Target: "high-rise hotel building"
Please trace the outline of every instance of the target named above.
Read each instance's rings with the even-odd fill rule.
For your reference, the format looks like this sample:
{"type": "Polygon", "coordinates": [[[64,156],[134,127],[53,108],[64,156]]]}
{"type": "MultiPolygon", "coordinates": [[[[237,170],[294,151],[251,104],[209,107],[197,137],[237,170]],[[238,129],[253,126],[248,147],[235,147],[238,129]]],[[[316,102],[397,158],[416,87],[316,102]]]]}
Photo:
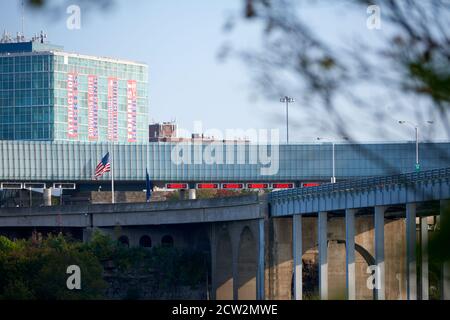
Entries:
{"type": "Polygon", "coordinates": [[[14,41],[4,36],[0,42],[0,140],[96,141],[102,142],[115,141],[128,143],[148,141],[148,68],[145,64],[122,60],[64,52],[62,47],[45,43],[43,37],[36,37],[29,41],[14,41]]]}

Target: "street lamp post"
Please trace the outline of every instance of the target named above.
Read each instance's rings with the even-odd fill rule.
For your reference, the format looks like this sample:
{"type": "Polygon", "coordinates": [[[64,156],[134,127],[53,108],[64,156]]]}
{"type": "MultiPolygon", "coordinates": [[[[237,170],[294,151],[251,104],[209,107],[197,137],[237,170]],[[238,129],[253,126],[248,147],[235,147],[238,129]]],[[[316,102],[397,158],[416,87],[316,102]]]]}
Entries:
{"type": "Polygon", "coordinates": [[[280,102],[285,103],[286,105],[286,141],[288,145],[289,143],[289,121],[288,123],[289,115],[288,110],[289,106],[289,103],[294,103],[295,101],[295,99],[291,97],[287,96],[283,96],[285,97],[280,98],[280,102]]]}
{"type": "Polygon", "coordinates": [[[331,183],[336,183],[335,170],[335,143],[333,140],[332,145],[332,174],[331,183]]]}
{"type": "Polygon", "coordinates": [[[32,191],[31,186],[27,189],[29,189],[29,206],[32,207],[32,191]]]}
{"type": "MultiPolygon", "coordinates": [[[[398,121],[399,124],[405,124],[409,125],[413,127],[415,132],[416,156],[416,160],[415,167],[416,171],[420,171],[419,154],[419,126],[416,124],[409,121],[403,120],[398,121]]],[[[427,124],[433,124],[433,121],[426,121],[427,124]]]]}
{"type": "MultiPolygon", "coordinates": [[[[335,168],[335,140],[333,140],[331,141],[332,147],[332,172],[331,183],[336,183],[335,168]]],[[[323,140],[326,138],[321,137],[317,137],[317,140],[323,140]]],[[[347,137],[343,137],[344,140],[348,140],[348,138],[347,137]]]]}

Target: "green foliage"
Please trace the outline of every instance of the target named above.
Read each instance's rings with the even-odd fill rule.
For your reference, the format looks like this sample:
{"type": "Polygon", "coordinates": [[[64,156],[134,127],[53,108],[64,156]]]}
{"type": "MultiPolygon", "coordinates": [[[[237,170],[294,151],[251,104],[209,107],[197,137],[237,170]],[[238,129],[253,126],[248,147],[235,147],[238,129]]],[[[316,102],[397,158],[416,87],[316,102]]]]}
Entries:
{"type": "Polygon", "coordinates": [[[102,268],[97,258],[91,252],[81,249],[82,244],[72,242],[61,235],[49,237],[41,241],[29,240],[20,240],[12,241],[0,236],[0,292],[0,299],[93,299],[102,297],[102,293],[106,285],[102,278],[102,268]],[[68,265],[78,265],[82,271],[82,290],[67,290],[66,281],[68,276],[66,272],[68,265]]]}
{"type": "Polygon", "coordinates": [[[3,252],[9,252],[15,249],[16,246],[14,242],[3,236],[0,236],[0,253],[3,252]]]}
{"type": "Polygon", "coordinates": [[[169,193],[168,194],[166,197],[166,201],[176,201],[181,200],[180,193],[178,191],[174,191],[169,193]]]}
{"type": "Polygon", "coordinates": [[[205,279],[205,272],[206,274],[209,259],[204,253],[197,251],[188,251],[186,250],[181,252],[180,257],[180,262],[181,262],[179,274],[180,274],[180,282],[185,285],[189,285],[191,287],[195,287],[205,279]]]}
{"type": "Polygon", "coordinates": [[[430,96],[437,105],[450,102],[450,94],[448,89],[450,86],[450,75],[445,67],[439,64],[424,63],[423,61],[412,61],[414,62],[409,62],[407,70],[409,71],[409,75],[411,80],[406,86],[407,89],[414,90],[416,93],[430,96]],[[446,72],[441,71],[446,69],[446,72]]]}
{"type": "MultiPolygon", "coordinates": [[[[204,280],[206,273],[206,259],[204,253],[166,246],[158,246],[151,249],[138,247],[130,248],[97,231],[93,235],[91,242],[87,243],[75,242],[61,235],[44,238],[35,236],[28,240],[18,240],[12,241],[0,235],[0,292],[0,299],[47,299],[51,300],[60,299],[68,300],[77,299],[95,299],[104,298],[104,294],[107,284],[103,279],[105,264],[112,265],[112,276],[123,277],[145,276],[152,277],[159,290],[172,290],[178,286],[187,286],[194,287],[198,285],[204,280]],[[78,265],[81,270],[81,290],[69,290],[66,286],[66,281],[69,276],[66,272],[68,265],[78,265]]],[[[140,297],[142,287],[128,289],[125,299],[136,299],[140,297]]]]}
{"type": "MultiPolygon", "coordinates": [[[[243,196],[248,195],[255,194],[255,191],[251,190],[234,190],[214,189],[196,189],[196,199],[203,199],[220,198],[224,197],[243,196]]],[[[169,193],[166,197],[166,201],[177,201],[182,200],[179,191],[174,191],[169,193]]]]}
{"type": "Polygon", "coordinates": [[[108,236],[98,231],[94,231],[91,241],[87,245],[87,249],[91,251],[96,257],[103,261],[109,259],[112,255],[116,247],[116,243],[108,236]]]}
{"type": "Polygon", "coordinates": [[[90,242],[84,245],[86,250],[88,250],[94,254],[101,262],[112,261],[114,266],[122,273],[135,273],[146,266],[149,262],[150,251],[144,248],[129,248],[114,240],[109,236],[97,231],[94,233],[90,242]]]}
{"type": "Polygon", "coordinates": [[[250,195],[255,193],[255,191],[249,190],[235,190],[215,189],[211,189],[209,190],[206,189],[202,190],[197,190],[197,199],[219,198],[227,197],[240,196],[250,195]]]}
{"type": "Polygon", "coordinates": [[[159,246],[152,249],[151,254],[151,260],[150,267],[155,276],[160,288],[165,289],[169,289],[180,285],[184,285],[192,287],[196,286],[205,278],[206,270],[205,255],[197,251],[185,250],[181,250],[176,248],[163,246],[159,246]]]}
{"type": "Polygon", "coordinates": [[[179,253],[177,249],[171,247],[159,246],[152,249],[151,265],[155,272],[156,278],[160,288],[169,289],[175,286],[177,281],[180,266],[178,262],[179,262],[179,253]]]}
{"type": "MultiPolygon", "coordinates": [[[[169,246],[156,246],[150,249],[149,248],[135,247],[129,248],[113,240],[108,236],[96,232],[88,246],[90,251],[101,261],[111,261],[115,269],[115,274],[120,275],[129,275],[152,276],[160,289],[165,290],[170,290],[177,286],[183,285],[194,287],[200,283],[205,277],[207,265],[206,262],[206,257],[202,252],[185,249],[180,249],[169,246]]],[[[136,292],[129,292],[130,296],[136,295],[136,292]]]]}

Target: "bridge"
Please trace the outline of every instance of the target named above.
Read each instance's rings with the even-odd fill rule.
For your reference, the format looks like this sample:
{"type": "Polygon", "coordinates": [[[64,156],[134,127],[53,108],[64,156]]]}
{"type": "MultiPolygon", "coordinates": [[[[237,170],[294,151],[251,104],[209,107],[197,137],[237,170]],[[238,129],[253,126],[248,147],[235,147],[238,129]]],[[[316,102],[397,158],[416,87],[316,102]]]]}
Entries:
{"type": "Polygon", "coordinates": [[[142,239],[146,238],[150,243],[169,242],[180,247],[191,247],[211,253],[212,278],[212,297],[220,299],[238,297],[252,299],[264,299],[264,222],[268,215],[266,198],[255,195],[250,196],[167,202],[136,203],[96,205],[82,205],[18,208],[0,208],[0,233],[12,237],[28,237],[33,230],[41,232],[65,232],[84,241],[89,241],[94,228],[115,237],[115,228],[120,227],[119,241],[135,246],[142,244],[142,239]],[[225,230],[228,242],[224,243],[222,238],[225,230]],[[221,250],[232,250],[233,254],[227,251],[223,255],[221,250]],[[236,279],[233,285],[232,277],[236,279]]]}
{"type": "MultiPolygon", "coordinates": [[[[375,292],[378,299],[386,299],[386,259],[385,245],[389,245],[384,235],[390,219],[406,218],[406,233],[404,238],[397,241],[406,241],[406,292],[408,299],[416,299],[418,295],[416,249],[416,217],[420,220],[421,273],[420,282],[422,300],[429,297],[428,260],[428,237],[429,217],[448,213],[444,210],[449,206],[450,192],[450,167],[426,172],[404,174],[330,184],[317,187],[274,192],[270,194],[271,216],[292,216],[293,223],[294,289],[296,299],[302,296],[302,238],[305,231],[302,227],[302,217],[314,215],[317,217],[317,237],[319,256],[319,286],[321,299],[328,299],[328,252],[329,232],[327,225],[330,217],[344,220],[345,238],[345,278],[346,296],[350,299],[356,299],[355,238],[355,232],[358,228],[355,224],[356,215],[368,215],[373,219],[374,241],[371,250],[374,254],[378,285],[375,292]],[[432,202],[438,202],[439,206],[431,206],[432,202]],[[421,208],[420,217],[417,213],[421,208]]],[[[450,299],[450,263],[443,265],[443,293],[446,299],[450,299]]]]}
{"type": "MultiPolygon", "coordinates": [[[[315,296],[314,288],[306,288],[303,282],[303,273],[318,270],[318,296],[322,299],[338,298],[357,299],[429,299],[430,293],[428,238],[429,233],[439,229],[441,218],[447,218],[450,196],[450,167],[420,172],[339,182],[316,187],[272,192],[268,197],[253,196],[221,199],[197,200],[157,203],[60,206],[32,208],[0,208],[0,232],[12,236],[19,236],[26,231],[61,229],[70,230],[88,242],[92,230],[96,228],[115,236],[114,228],[120,226],[120,240],[132,245],[140,245],[142,237],[151,237],[154,243],[168,241],[175,245],[202,248],[210,251],[212,272],[212,297],[216,299],[298,299],[315,296]],[[421,248],[416,256],[416,243],[421,248]]],[[[450,264],[444,262],[440,282],[440,293],[444,299],[450,299],[450,264]]]]}
{"type": "MultiPolygon", "coordinates": [[[[55,182],[65,182],[76,183],[77,190],[97,190],[100,185],[103,190],[109,190],[111,175],[107,174],[97,180],[93,180],[94,171],[97,164],[106,152],[113,154],[114,176],[117,190],[142,190],[145,186],[145,173],[148,169],[150,178],[155,185],[161,185],[167,182],[188,182],[191,189],[195,187],[195,182],[292,182],[299,186],[304,182],[330,181],[332,174],[332,146],[328,143],[319,144],[257,145],[246,143],[170,143],[112,144],[104,143],[17,141],[0,141],[0,182],[32,182],[45,183],[48,188],[55,182]]],[[[335,163],[337,180],[344,180],[409,172],[414,170],[415,156],[415,143],[384,143],[362,144],[347,143],[335,145],[335,163]]],[[[420,143],[420,158],[421,170],[429,170],[445,167],[450,161],[450,142],[444,143],[420,143]]]]}

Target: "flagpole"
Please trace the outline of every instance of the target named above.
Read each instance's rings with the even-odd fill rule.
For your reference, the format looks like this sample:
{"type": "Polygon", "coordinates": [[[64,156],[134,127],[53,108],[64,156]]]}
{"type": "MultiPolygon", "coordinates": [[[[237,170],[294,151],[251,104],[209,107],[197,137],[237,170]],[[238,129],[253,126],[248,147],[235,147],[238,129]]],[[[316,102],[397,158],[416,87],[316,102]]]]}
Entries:
{"type": "Polygon", "coordinates": [[[115,203],[114,186],[114,169],[115,165],[113,164],[114,158],[114,141],[112,141],[112,145],[111,162],[111,185],[112,197],[111,199],[113,204],[115,203]]]}

